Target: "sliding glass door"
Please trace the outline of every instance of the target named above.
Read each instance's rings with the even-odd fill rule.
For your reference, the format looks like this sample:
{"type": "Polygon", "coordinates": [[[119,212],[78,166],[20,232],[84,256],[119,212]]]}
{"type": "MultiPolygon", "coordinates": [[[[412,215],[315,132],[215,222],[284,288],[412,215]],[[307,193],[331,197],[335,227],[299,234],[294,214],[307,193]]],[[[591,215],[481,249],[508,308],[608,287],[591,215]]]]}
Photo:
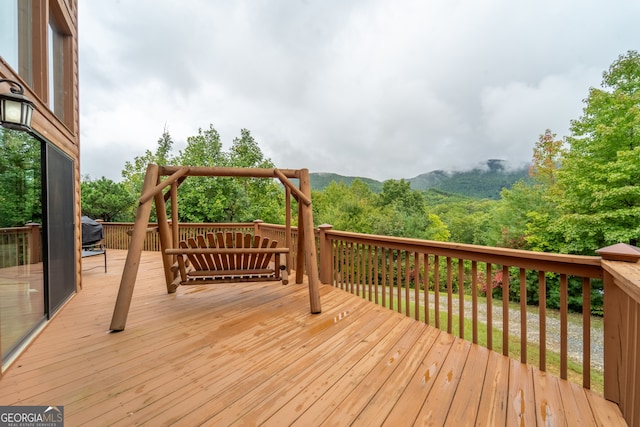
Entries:
{"type": "Polygon", "coordinates": [[[31,332],[46,319],[47,312],[45,306],[46,291],[44,283],[44,269],[42,245],[43,204],[42,177],[42,142],[25,132],[8,130],[0,127],[0,352],[4,364],[31,332]]]}
{"type": "Polygon", "coordinates": [[[0,128],[0,358],[3,368],[39,327],[74,293],[76,288],[74,188],[74,162],[50,143],[26,132],[0,128]]]}

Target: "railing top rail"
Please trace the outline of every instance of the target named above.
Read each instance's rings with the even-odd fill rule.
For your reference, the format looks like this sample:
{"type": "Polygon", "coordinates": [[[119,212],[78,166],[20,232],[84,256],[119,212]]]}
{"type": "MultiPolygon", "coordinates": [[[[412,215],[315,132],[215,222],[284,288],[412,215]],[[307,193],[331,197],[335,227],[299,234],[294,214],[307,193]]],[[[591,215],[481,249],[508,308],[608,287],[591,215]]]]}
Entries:
{"type": "Polygon", "coordinates": [[[567,274],[593,278],[602,278],[601,257],[546,253],[513,249],[417,239],[354,233],[334,230],[329,230],[325,233],[330,240],[341,240],[392,249],[420,252],[469,260],[523,268],[567,274]]]}
{"type": "MultiPolygon", "coordinates": [[[[285,225],[266,223],[261,223],[260,226],[262,228],[270,228],[285,229],[286,227],[285,225]]],[[[296,229],[297,228],[296,226],[292,226],[292,229],[296,229]]]]}
{"type": "Polygon", "coordinates": [[[29,232],[31,229],[31,227],[25,226],[21,227],[14,227],[0,228],[0,232],[3,233],[12,233],[29,232]]]}
{"type": "MultiPolygon", "coordinates": [[[[179,222],[179,226],[196,227],[205,227],[228,228],[253,227],[255,223],[203,223],[183,222],[179,222]]],[[[129,222],[102,222],[101,224],[104,226],[124,226],[133,227],[133,223],[129,222]]],[[[150,222],[149,225],[158,225],[154,222],[150,222]]],[[[168,222],[172,222],[169,219],[168,222]]]]}

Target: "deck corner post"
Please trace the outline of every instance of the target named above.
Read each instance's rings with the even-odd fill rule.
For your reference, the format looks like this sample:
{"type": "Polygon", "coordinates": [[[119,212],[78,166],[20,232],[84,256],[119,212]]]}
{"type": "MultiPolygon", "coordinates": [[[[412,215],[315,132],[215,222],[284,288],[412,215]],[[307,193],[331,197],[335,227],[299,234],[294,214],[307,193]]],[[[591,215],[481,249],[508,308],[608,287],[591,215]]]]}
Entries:
{"type": "Polygon", "coordinates": [[[617,244],[595,251],[602,257],[601,264],[603,271],[604,297],[604,398],[618,404],[624,419],[630,425],[640,425],[640,384],[637,380],[640,376],[640,366],[637,362],[640,354],[640,315],[640,263],[640,249],[634,246],[625,244],[617,244]]]}
{"type": "Polygon", "coordinates": [[[615,285],[614,280],[610,273],[605,272],[603,279],[604,289],[604,393],[604,397],[609,400],[620,404],[621,389],[620,391],[621,382],[620,373],[622,359],[621,348],[622,344],[620,334],[622,326],[621,309],[622,297],[620,289],[615,285]]]}
{"type": "Polygon", "coordinates": [[[323,224],[319,226],[319,242],[320,246],[319,250],[320,270],[320,281],[324,284],[331,284],[332,272],[331,273],[332,261],[332,244],[327,235],[327,231],[333,230],[333,226],[328,224],[323,224]]]}

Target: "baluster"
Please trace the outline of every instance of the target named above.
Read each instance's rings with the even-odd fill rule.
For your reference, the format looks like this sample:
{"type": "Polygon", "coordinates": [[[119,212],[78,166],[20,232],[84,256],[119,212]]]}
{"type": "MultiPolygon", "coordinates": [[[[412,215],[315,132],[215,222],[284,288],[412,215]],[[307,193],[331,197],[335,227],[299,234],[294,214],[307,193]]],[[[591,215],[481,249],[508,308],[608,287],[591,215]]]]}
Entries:
{"type": "Polygon", "coordinates": [[[453,285],[452,266],[452,261],[451,257],[446,257],[447,281],[447,332],[452,335],[453,323],[452,313],[453,309],[452,305],[453,303],[452,298],[453,291],[452,287],[453,285]]]}
{"type": "Polygon", "coordinates": [[[477,293],[478,281],[478,267],[476,261],[472,261],[471,273],[472,277],[472,342],[478,344],[478,297],[477,293]]]}
{"type": "Polygon", "coordinates": [[[411,310],[410,297],[410,254],[408,251],[404,251],[405,259],[405,314],[407,317],[411,317],[410,308],[411,310]]]}
{"type": "Polygon", "coordinates": [[[561,357],[560,366],[560,377],[563,379],[567,379],[567,374],[568,336],[568,279],[566,274],[560,274],[560,320],[561,318],[560,327],[560,359],[561,357]]]}
{"type": "Polygon", "coordinates": [[[590,388],[591,356],[590,345],[591,341],[590,337],[591,333],[590,329],[591,327],[590,317],[591,317],[590,311],[591,301],[591,282],[589,278],[585,277],[582,284],[582,309],[583,331],[583,387],[588,389],[590,388]]]}
{"type": "Polygon", "coordinates": [[[430,282],[429,269],[429,254],[423,254],[424,262],[424,267],[425,271],[424,276],[425,277],[424,282],[424,300],[425,322],[430,325],[430,318],[429,295],[429,287],[430,282]]]}
{"type": "Polygon", "coordinates": [[[464,323],[465,317],[464,294],[464,260],[459,258],[458,261],[458,281],[459,313],[459,337],[464,339],[464,323]]]}
{"type": "Polygon", "coordinates": [[[526,273],[526,271],[524,268],[520,268],[519,282],[520,286],[520,318],[521,326],[520,341],[521,363],[527,363],[527,309],[526,311],[527,303],[526,273]]]}
{"type": "Polygon", "coordinates": [[[539,278],[538,282],[539,290],[539,347],[540,354],[539,361],[539,369],[542,371],[546,371],[546,277],[544,271],[539,271],[539,278]]]}
{"type": "Polygon", "coordinates": [[[486,297],[487,313],[486,317],[487,331],[487,348],[491,351],[493,348],[493,336],[492,331],[493,327],[493,322],[492,318],[493,316],[492,309],[493,311],[492,302],[492,264],[487,262],[486,267],[486,277],[485,281],[486,287],[486,297]]]}
{"type": "Polygon", "coordinates": [[[509,354],[509,288],[510,284],[509,267],[503,264],[502,271],[502,314],[503,318],[502,331],[502,339],[503,355],[508,356],[509,354]]]}
{"type": "Polygon", "coordinates": [[[420,276],[421,278],[420,269],[420,254],[416,251],[414,254],[414,316],[415,320],[420,320],[420,295],[421,283],[420,276]]]}

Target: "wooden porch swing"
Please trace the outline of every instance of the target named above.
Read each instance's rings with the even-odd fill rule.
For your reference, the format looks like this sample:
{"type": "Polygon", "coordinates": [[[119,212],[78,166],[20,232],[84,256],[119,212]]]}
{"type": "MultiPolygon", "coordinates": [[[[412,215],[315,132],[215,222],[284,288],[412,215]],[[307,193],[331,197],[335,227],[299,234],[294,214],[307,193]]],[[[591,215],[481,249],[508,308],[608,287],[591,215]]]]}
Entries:
{"type": "Polygon", "coordinates": [[[217,283],[248,280],[282,280],[285,285],[288,280],[287,272],[290,268],[291,240],[291,220],[290,207],[292,194],[298,203],[298,230],[296,266],[296,283],[302,283],[305,270],[308,280],[311,314],[321,313],[318,270],[314,233],[309,174],[307,169],[226,168],[218,167],[161,166],[149,163],[146,173],[116,302],[110,327],[110,331],[122,331],[125,327],[150,217],[152,202],[155,202],[165,278],[168,293],[174,293],[178,286],[193,283],[217,283]],[[178,207],[177,194],[180,184],[190,176],[260,178],[280,179],[286,190],[286,245],[282,247],[266,238],[252,235],[212,233],[181,241],[178,236],[178,207]],[[171,226],[167,217],[167,202],[170,198],[171,226]],[[292,182],[290,178],[299,179],[299,188],[292,182]]]}

